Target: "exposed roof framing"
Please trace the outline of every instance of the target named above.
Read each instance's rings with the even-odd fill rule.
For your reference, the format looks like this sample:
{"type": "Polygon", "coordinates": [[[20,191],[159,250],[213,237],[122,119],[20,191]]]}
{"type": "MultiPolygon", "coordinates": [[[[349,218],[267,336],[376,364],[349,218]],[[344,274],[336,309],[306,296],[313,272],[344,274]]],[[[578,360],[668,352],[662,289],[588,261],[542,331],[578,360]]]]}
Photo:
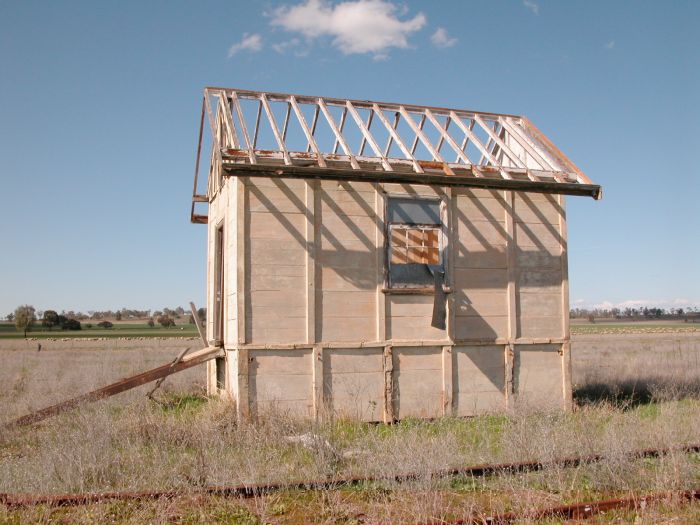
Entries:
{"type": "Polygon", "coordinates": [[[209,87],[204,90],[193,195],[192,222],[206,222],[206,215],[195,214],[195,203],[207,203],[217,191],[224,176],[255,176],[327,179],[345,181],[393,182],[488,188],[601,197],[601,187],[594,184],[525,117],[457,109],[263,92],[236,89],[209,87]],[[212,142],[206,193],[198,190],[200,165],[206,140],[212,142]],[[205,133],[205,120],[209,121],[210,136],[205,133]]]}

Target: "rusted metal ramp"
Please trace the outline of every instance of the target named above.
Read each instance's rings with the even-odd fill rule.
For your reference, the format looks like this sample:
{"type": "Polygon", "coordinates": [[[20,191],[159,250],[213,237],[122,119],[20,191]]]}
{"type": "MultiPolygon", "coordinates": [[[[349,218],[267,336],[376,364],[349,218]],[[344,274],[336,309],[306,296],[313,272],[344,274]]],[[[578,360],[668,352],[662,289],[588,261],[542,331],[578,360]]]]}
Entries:
{"type": "Polygon", "coordinates": [[[210,360],[223,355],[224,351],[219,347],[207,347],[201,350],[184,356],[180,356],[172,362],[119,381],[104,387],[73,398],[26,415],[7,424],[7,428],[29,425],[70,410],[84,404],[106,398],[160,379],[206,362],[210,360]]]}

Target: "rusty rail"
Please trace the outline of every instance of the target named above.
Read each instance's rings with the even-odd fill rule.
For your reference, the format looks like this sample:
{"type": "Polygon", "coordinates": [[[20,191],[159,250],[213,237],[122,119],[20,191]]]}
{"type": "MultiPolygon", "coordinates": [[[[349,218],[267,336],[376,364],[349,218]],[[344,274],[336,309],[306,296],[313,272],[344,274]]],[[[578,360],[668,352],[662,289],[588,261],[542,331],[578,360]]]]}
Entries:
{"type": "MultiPolygon", "coordinates": [[[[258,484],[231,486],[208,486],[191,491],[198,494],[243,498],[250,498],[283,491],[296,490],[331,490],[374,482],[391,481],[401,483],[421,479],[426,474],[406,473],[384,477],[362,477],[340,478],[331,480],[301,481],[286,483],[258,484]]],[[[176,490],[129,492],[106,492],[40,495],[24,494],[0,494],[0,502],[10,508],[36,505],[63,506],[70,506],[86,504],[109,500],[138,500],[168,498],[186,495],[188,491],[176,490]]],[[[550,462],[521,462],[505,464],[488,464],[434,471],[428,475],[435,478],[462,476],[483,477],[499,473],[511,474],[541,470],[549,466],[573,467],[588,463],[604,460],[606,456],[598,455],[590,455],[578,457],[560,458],[550,462]]],[[[658,457],[674,452],[690,453],[700,451],[700,443],[671,448],[645,449],[630,452],[627,457],[634,458],[658,457]]]]}
{"type": "Polygon", "coordinates": [[[188,355],[178,361],[169,363],[111,384],[107,386],[28,414],[6,424],[6,428],[25,426],[73,409],[80,405],[99,400],[168,376],[203,363],[220,355],[222,351],[219,347],[208,347],[188,355]]]}
{"type": "MultiPolygon", "coordinates": [[[[601,512],[619,509],[637,509],[644,508],[650,503],[668,500],[679,500],[686,502],[700,499],[700,487],[683,491],[668,491],[624,498],[591,501],[528,510],[489,514],[482,513],[449,520],[441,519],[421,523],[416,525],[505,525],[520,519],[542,519],[552,517],[564,519],[587,519],[601,512]]],[[[0,503],[10,509],[14,509],[37,505],[47,505],[53,507],[62,507],[97,503],[110,500],[133,501],[168,499],[186,495],[184,491],[157,491],[155,492],[111,492],[41,496],[0,494],[0,503]]],[[[212,495],[228,497],[249,497],[266,494],[249,487],[209,487],[193,493],[200,495],[212,495]]],[[[312,487],[304,486],[300,488],[314,489],[312,487]]]]}
{"type": "Polygon", "coordinates": [[[649,503],[675,499],[687,502],[700,499],[700,486],[699,488],[683,491],[668,491],[640,496],[585,502],[521,511],[514,511],[493,515],[475,514],[467,517],[450,520],[441,519],[424,522],[418,525],[504,525],[522,519],[540,519],[549,518],[572,519],[580,520],[589,518],[601,512],[620,509],[644,509],[649,503]]]}

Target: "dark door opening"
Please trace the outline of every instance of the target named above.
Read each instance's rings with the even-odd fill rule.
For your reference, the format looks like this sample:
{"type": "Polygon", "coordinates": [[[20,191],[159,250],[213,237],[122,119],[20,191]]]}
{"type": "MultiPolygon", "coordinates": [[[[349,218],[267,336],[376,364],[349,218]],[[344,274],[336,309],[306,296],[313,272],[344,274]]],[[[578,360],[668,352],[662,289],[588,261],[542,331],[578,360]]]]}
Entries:
{"type": "Polygon", "coordinates": [[[215,359],[216,371],[216,386],[218,392],[225,389],[225,357],[218,357],[215,359]]]}
{"type": "Polygon", "coordinates": [[[224,228],[222,224],[216,229],[215,238],[215,252],[214,275],[214,288],[213,343],[217,346],[222,346],[224,335],[223,331],[224,323],[224,228]]]}

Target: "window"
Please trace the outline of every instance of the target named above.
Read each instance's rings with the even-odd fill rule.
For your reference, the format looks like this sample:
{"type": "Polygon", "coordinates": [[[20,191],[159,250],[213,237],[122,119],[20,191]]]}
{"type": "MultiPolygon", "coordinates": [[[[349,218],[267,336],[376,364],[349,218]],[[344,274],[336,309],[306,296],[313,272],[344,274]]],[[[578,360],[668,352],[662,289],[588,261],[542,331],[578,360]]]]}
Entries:
{"type": "Polygon", "coordinates": [[[441,209],[441,201],[437,199],[402,197],[389,197],[387,202],[388,266],[389,288],[435,288],[435,272],[444,273],[441,209]]]}

